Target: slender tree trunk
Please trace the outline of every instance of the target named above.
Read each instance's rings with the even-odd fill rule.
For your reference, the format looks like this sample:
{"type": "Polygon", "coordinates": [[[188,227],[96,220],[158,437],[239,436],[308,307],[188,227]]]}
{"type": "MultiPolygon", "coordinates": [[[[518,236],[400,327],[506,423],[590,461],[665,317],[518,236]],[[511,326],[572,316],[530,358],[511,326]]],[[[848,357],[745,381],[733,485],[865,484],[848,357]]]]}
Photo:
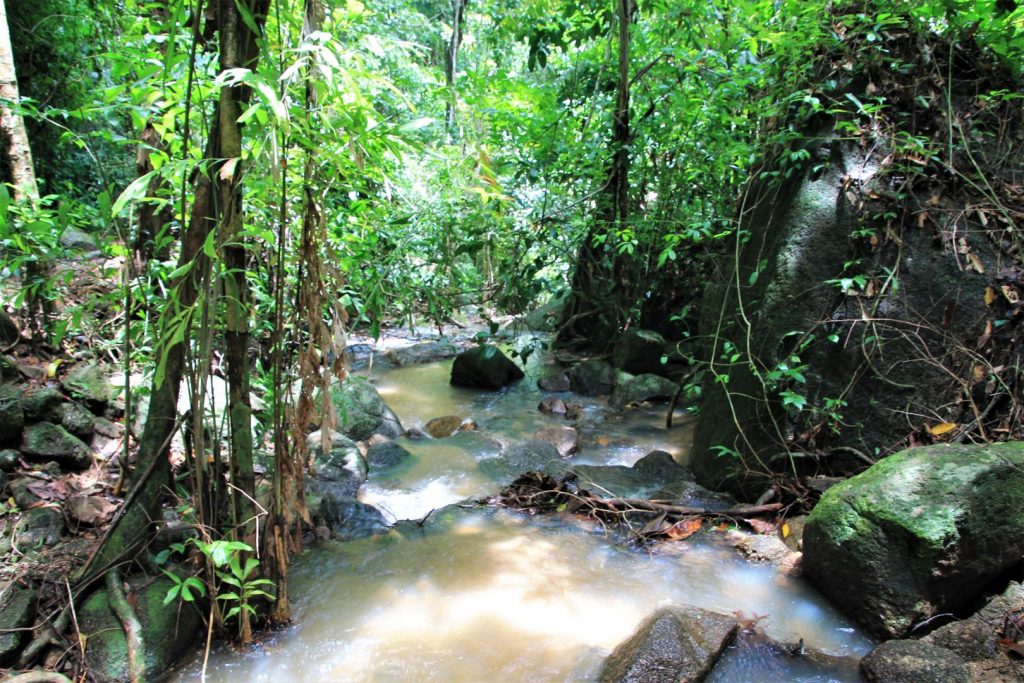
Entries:
{"type": "MultiPolygon", "coordinates": [[[[23,117],[5,104],[0,103],[0,132],[5,137],[6,153],[10,166],[15,199],[37,200],[39,196],[38,188],[29,141],[23,117]]],[[[20,99],[6,9],[4,0],[0,0],[0,100],[18,103],[20,99]]]]}
{"type": "Polygon", "coordinates": [[[616,233],[626,227],[629,216],[630,122],[630,28],[636,0],[616,0],[616,12],[618,19],[618,74],[607,180],[597,200],[597,213],[591,227],[580,246],[579,254],[571,283],[572,295],[564,313],[562,335],[581,337],[596,345],[613,341],[620,330],[629,306],[626,267],[629,256],[618,252],[616,233]],[[599,235],[605,238],[595,244],[599,235]]]}
{"type": "Polygon", "coordinates": [[[452,0],[452,32],[446,52],[445,59],[445,73],[446,83],[449,93],[449,98],[446,104],[446,127],[449,143],[457,139],[456,116],[457,95],[456,82],[458,54],[462,39],[462,30],[467,0],[452,0]]]}

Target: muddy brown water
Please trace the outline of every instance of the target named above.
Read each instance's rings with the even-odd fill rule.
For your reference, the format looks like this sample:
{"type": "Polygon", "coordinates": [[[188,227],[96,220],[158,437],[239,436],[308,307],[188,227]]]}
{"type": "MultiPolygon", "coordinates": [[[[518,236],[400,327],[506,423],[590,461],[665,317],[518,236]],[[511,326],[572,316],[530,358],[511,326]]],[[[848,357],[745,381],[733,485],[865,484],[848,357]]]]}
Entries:
{"type": "MultiPolygon", "coordinates": [[[[761,624],[768,635],[782,641],[804,640],[805,645],[833,655],[856,656],[867,652],[873,643],[802,580],[784,576],[771,567],[746,563],[718,534],[706,533],[644,553],[630,548],[616,532],[588,522],[556,516],[529,516],[505,510],[465,509],[450,505],[499,488],[476,467],[477,460],[497,455],[502,444],[521,440],[559,419],[538,412],[537,363],[527,379],[504,391],[482,392],[450,387],[450,361],[374,373],[378,388],[408,429],[440,415],[458,414],[475,419],[480,432],[435,440],[401,441],[415,456],[403,467],[371,477],[361,495],[393,519],[419,519],[434,509],[423,528],[402,522],[388,535],[346,543],[329,542],[308,550],[296,563],[290,585],[295,624],[242,652],[216,648],[210,658],[205,679],[218,682],[393,681],[595,681],[606,655],[658,606],[677,601],[729,613],[769,615],[761,624]]],[[[623,418],[607,412],[604,400],[573,397],[585,404],[582,448],[574,463],[630,465],[652,449],[666,450],[685,463],[690,426],[664,429],[664,406],[630,409],[623,418]]],[[[711,679],[717,683],[748,681],[857,681],[850,669],[809,669],[797,659],[772,657],[739,648],[727,653],[711,679]]],[[[172,679],[178,681],[200,680],[203,654],[198,653],[172,679]]]]}

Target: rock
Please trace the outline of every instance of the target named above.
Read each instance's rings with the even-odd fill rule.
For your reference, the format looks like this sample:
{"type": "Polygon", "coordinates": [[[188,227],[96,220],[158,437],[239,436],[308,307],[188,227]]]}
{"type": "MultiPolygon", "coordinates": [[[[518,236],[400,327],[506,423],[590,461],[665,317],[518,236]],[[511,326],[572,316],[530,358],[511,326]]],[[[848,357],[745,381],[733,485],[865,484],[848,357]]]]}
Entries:
{"type": "Polygon", "coordinates": [[[11,496],[13,497],[18,508],[24,510],[40,502],[40,498],[29,489],[29,485],[39,481],[29,477],[21,477],[11,480],[8,484],[11,496]]]}
{"type": "Polygon", "coordinates": [[[633,468],[644,477],[657,481],[666,482],[682,479],[692,479],[692,475],[688,469],[677,463],[670,453],[656,449],[645,455],[633,464],[633,468]]]}
{"type": "Polygon", "coordinates": [[[566,402],[559,398],[551,397],[542,400],[538,405],[538,410],[544,413],[558,416],[562,416],[569,420],[576,420],[582,415],[583,409],[582,404],[575,402],[566,402]]]}
{"type": "Polygon", "coordinates": [[[412,457],[411,453],[403,447],[397,443],[392,441],[373,444],[368,447],[366,454],[366,459],[371,470],[391,468],[400,465],[412,457]]]}
{"type": "Polygon", "coordinates": [[[408,347],[391,349],[385,353],[385,357],[399,367],[434,362],[454,357],[457,353],[456,347],[447,341],[440,341],[428,340],[408,347]]]}
{"type": "Polygon", "coordinates": [[[7,473],[12,473],[19,467],[19,453],[12,449],[5,449],[0,451],[0,471],[7,473]]]}
{"type": "Polygon", "coordinates": [[[332,387],[331,396],[338,418],[338,430],[352,440],[364,440],[375,434],[381,434],[389,438],[395,438],[403,434],[404,430],[397,416],[380,396],[376,388],[365,379],[349,376],[341,387],[332,387]]]}
{"type": "MultiPolygon", "coordinates": [[[[199,635],[206,632],[202,627],[202,618],[195,603],[176,601],[164,606],[164,600],[173,584],[170,578],[159,576],[136,582],[128,590],[128,598],[135,610],[141,624],[145,651],[145,680],[161,680],[163,673],[188,651],[199,635]]],[[[91,676],[99,683],[118,683],[128,680],[127,661],[127,642],[121,625],[110,608],[106,590],[101,589],[93,593],[78,610],[76,614],[81,632],[88,635],[86,642],[86,658],[91,676]]]]}
{"type": "Polygon", "coordinates": [[[487,389],[499,389],[525,376],[521,368],[503,354],[496,346],[482,345],[468,349],[457,356],[452,366],[451,385],[487,389]]]}
{"type": "Polygon", "coordinates": [[[971,683],[971,677],[966,663],[955,653],[938,646],[914,640],[891,640],[878,646],[861,661],[861,673],[869,683],[971,683]]]}
{"type": "Polygon", "coordinates": [[[504,480],[528,471],[544,471],[550,463],[561,461],[561,456],[556,448],[552,445],[543,441],[532,440],[514,444],[507,448],[500,457],[481,459],[478,463],[480,470],[495,480],[504,480]]]}
{"type": "Polygon", "coordinates": [[[6,351],[15,345],[20,340],[20,333],[17,327],[7,312],[0,308],[0,351],[6,351]]]}
{"type": "Polygon", "coordinates": [[[785,523],[788,527],[789,532],[783,539],[787,546],[793,551],[802,550],[803,535],[807,517],[805,514],[792,517],[786,518],[785,523]]]}
{"type": "Polygon", "coordinates": [[[60,510],[49,507],[38,507],[23,511],[14,531],[17,547],[22,550],[29,550],[56,545],[63,534],[65,526],[63,517],[60,510]]]}
{"type": "Polygon", "coordinates": [[[615,410],[623,410],[628,404],[658,399],[670,401],[680,386],[669,379],[653,374],[642,374],[637,376],[621,376],[609,398],[609,406],[615,410]]]}
{"type": "Polygon", "coordinates": [[[83,439],[91,438],[96,420],[92,412],[78,402],[70,401],[62,404],[62,412],[61,425],[70,433],[83,439]]]}
{"type": "Polygon", "coordinates": [[[77,365],[62,381],[61,385],[71,398],[85,401],[101,410],[112,397],[112,390],[107,372],[99,364],[91,362],[77,365]]]}
{"type": "Polygon", "coordinates": [[[600,396],[610,394],[615,384],[616,376],[614,368],[605,361],[597,360],[585,360],[572,367],[568,374],[571,390],[579,394],[590,396],[600,396]]]}
{"type": "Polygon", "coordinates": [[[347,366],[352,370],[363,370],[369,368],[374,357],[374,352],[372,347],[367,344],[354,344],[346,346],[344,350],[344,355],[347,366]]]}
{"type": "Polygon", "coordinates": [[[696,607],[684,606],[669,606],[661,609],[644,620],[632,636],[615,648],[604,664],[599,680],[605,683],[678,683],[682,681],[699,681],[708,675],[721,653],[732,641],[738,629],[736,618],[696,607]]]}
{"type": "Polygon", "coordinates": [[[1017,582],[1011,582],[1004,592],[988,601],[981,609],[967,619],[952,622],[941,627],[925,636],[921,640],[950,650],[969,662],[976,662],[988,659],[998,659],[997,640],[1005,635],[1002,631],[1008,613],[1018,609],[1024,602],[1024,586],[1017,582]]]}
{"type": "Polygon", "coordinates": [[[352,540],[382,533],[386,533],[390,528],[381,512],[372,506],[358,501],[353,498],[343,497],[327,494],[321,501],[319,512],[319,517],[331,531],[333,536],[339,540],[352,540]]]}
{"type": "Polygon", "coordinates": [[[10,665],[18,654],[26,632],[16,630],[31,626],[35,616],[37,595],[35,590],[21,586],[15,583],[8,583],[0,592],[0,665],[5,666],[10,665]]]}
{"type": "Polygon", "coordinates": [[[864,472],[828,490],[811,513],[804,529],[805,571],[823,593],[874,634],[883,637],[900,637],[915,623],[941,612],[956,611],[972,602],[992,579],[1020,562],[1020,548],[1024,546],[1024,442],[977,445],[939,445],[905,450],[881,461],[864,472]]]}
{"type": "Polygon", "coordinates": [[[98,243],[95,237],[88,233],[80,229],[68,226],[64,229],[59,238],[59,242],[60,246],[70,251],[82,253],[89,255],[100,254],[100,249],[98,243]]]}
{"type": "Polygon", "coordinates": [[[100,526],[111,520],[118,507],[107,500],[105,496],[97,495],[76,495],[69,498],[66,505],[66,509],[71,519],[82,525],[89,526],[100,526]]]}
{"type": "Polygon", "coordinates": [[[803,646],[801,642],[782,642],[774,640],[761,631],[741,630],[735,640],[715,666],[712,676],[715,681],[752,681],[765,682],[800,681],[849,681],[860,680],[859,671],[860,657],[832,655],[803,646]]]}
{"type": "MultiPolygon", "coordinates": [[[[820,172],[796,173],[781,181],[777,165],[750,181],[744,191],[749,199],[726,249],[735,256],[706,283],[704,300],[693,304],[702,311],[698,337],[709,340],[702,352],[707,359],[719,355],[724,345],[733,345],[740,354],[736,362],[719,365],[705,376],[691,464],[700,484],[750,499],[756,498],[764,488],[766,461],[784,448],[785,436],[807,429],[813,410],[789,411],[773,395],[766,398],[763,381],[751,369],[789,368],[798,333],[819,329],[825,321],[834,337],[843,340],[861,335],[860,300],[866,297],[865,287],[845,297],[833,283],[861,239],[852,237],[866,216],[857,197],[886,192],[888,173],[870,147],[838,138],[830,121],[825,129],[814,123],[793,140],[793,150],[800,150],[820,172]],[[714,447],[740,445],[738,458],[720,457],[714,447]],[[857,193],[848,193],[849,169],[856,169],[857,193]]],[[[897,243],[874,250],[858,263],[858,273],[881,273],[894,257],[900,259],[899,287],[873,295],[871,308],[885,313],[875,332],[878,339],[886,339],[865,353],[864,345],[826,342],[823,335],[800,337],[799,363],[808,367],[799,392],[809,399],[808,408],[821,409],[825,397],[843,397],[842,430],[830,436],[829,447],[850,447],[866,453],[885,448],[907,433],[907,415],[934,415],[965,424],[975,419],[970,410],[956,414],[963,402],[962,387],[949,380],[948,369],[934,359],[977,344],[979,320],[995,320],[982,296],[953,306],[941,324],[905,336],[901,331],[920,323],[921,311],[933,310],[954,291],[984,291],[1001,260],[994,243],[971,249],[980,268],[966,270],[956,252],[936,245],[933,230],[911,230],[897,243]]],[[[912,200],[913,212],[929,209],[923,195],[912,200]]],[[[951,229],[951,222],[942,222],[939,230],[951,229]]],[[[950,198],[950,207],[963,200],[950,198]]]]}
{"type": "Polygon", "coordinates": [[[332,433],[330,449],[325,453],[323,449],[319,431],[307,436],[307,443],[312,459],[310,470],[311,476],[309,482],[311,490],[321,495],[332,493],[337,496],[354,497],[368,476],[368,466],[365,458],[353,441],[338,433],[332,433]]]}
{"type": "Polygon", "coordinates": [[[35,389],[30,389],[21,396],[21,403],[24,414],[27,421],[41,421],[60,422],[62,418],[62,406],[65,399],[60,391],[52,387],[44,387],[35,389]]]}
{"type": "Polygon", "coordinates": [[[568,376],[564,371],[559,373],[543,377],[538,380],[538,388],[544,391],[553,392],[566,392],[570,390],[570,384],[568,376]]]}
{"type": "Polygon", "coordinates": [[[791,550],[777,534],[753,534],[736,531],[730,531],[727,538],[736,550],[748,561],[758,563],[770,563],[785,567],[788,574],[792,575],[799,572],[802,562],[802,554],[791,550]]]}
{"type": "Polygon", "coordinates": [[[21,392],[14,385],[0,385],[0,441],[5,441],[17,438],[21,433],[25,423],[24,411],[20,401],[21,392]]]}
{"type": "Polygon", "coordinates": [[[22,436],[21,451],[27,458],[35,460],[52,460],[57,462],[63,467],[74,469],[86,469],[92,464],[92,453],[87,445],[62,427],[48,422],[38,422],[25,429],[22,436]]]}
{"type": "Polygon", "coordinates": [[[427,433],[434,438],[444,438],[463,430],[472,431],[476,429],[476,423],[470,418],[464,418],[458,415],[449,415],[431,419],[424,427],[427,433]]]}
{"type": "Polygon", "coordinates": [[[542,428],[536,431],[532,437],[536,440],[546,442],[554,446],[562,457],[568,457],[578,452],[580,447],[579,431],[574,428],[567,426],[551,426],[542,428]]]}
{"type": "Polygon", "coordinates": [[[613,352],[612,362],[614,366],[628,373],[634,374],[655,373],[662,367],[661,359],[667,342],[662,335],[650,330],[635,329],[625,331],[618,341],[613,352]]]}

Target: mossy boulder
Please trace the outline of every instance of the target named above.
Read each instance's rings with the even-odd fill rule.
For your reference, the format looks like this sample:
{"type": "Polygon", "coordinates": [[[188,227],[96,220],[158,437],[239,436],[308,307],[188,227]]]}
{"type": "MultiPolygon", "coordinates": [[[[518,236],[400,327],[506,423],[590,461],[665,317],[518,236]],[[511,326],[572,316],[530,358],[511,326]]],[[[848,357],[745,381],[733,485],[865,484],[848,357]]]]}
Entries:
{"type": "Polygon", "coordinates": [[[374,434],[380,434],[389,438],[395,438],[401,435],[404,430],[398,417],[380,396],[376,388],[366,379],[349,376],[341,386],[332,387],[331,396],[338,418],[337,430],[354,441],[365,440],[374,434]]]}
{"type": "Polygon", "coordinates": [[[452,367],[450,384],[457,386],[485,389],[499,389],[525,377],[524,372],[495,346],[489,345],[482,345],[468,349],[457,356],[452,367]]]}
{"type": "Polygon", "coordinates": [[[24,411],[20,401],[20,392],[17,387],[10,385],[0,385],[0,441],[4,441],[17,438],[21,433],[25,423],[24,411]]]}
{"type": "Polygon", "coordinates": [[[41,421],[60,422],[62,418],[62,406],[65,399],[62,393],[54,387],[41,387],[26,391],[21,397],[20,402],[26,421],[41,421]]]}
{"type": "Polygon", "coordinates": [[[60,464],[62,468],[85,469],[92,464],[92,453],[85,443],[62,427],[49,422],[40,422],[31,425],[25,429],[22,435],[21,452],[29,459],[40,461],[52,460],[60,464]]]}
{"type": "Polygon", "coordinates": [[[90,438],[92,435],[96,418],[90,410],[80,403],[72,401],[63,404],[61,414],[61,424],[66,430],[74,435],[84,439],[90,438]]]}
{"type": "Polygon", "coordinates": [[[655,373],[663,367],[661,361],[666,345],[666,341],[662,335],[651,330],[639,329],[630,329],[623,334],[616,344],[612,358],[613,365],[627,373],[636,374],[655,373]]]}
{"type": "Polygon", "coordinates": [[[19,454],[16,450],[10,449],[0,450],[0,471],[7,473],[13,473],[18,468],[19,462],[19,454]]]}
{"type": "Polygon", "coordinates": [[[102,407],[112,398],[112,390],[106,370],[97,363],[85,363],[76,366],[62,381],[62,388],[73,398],[86,401],[91,405],[102,407]]]}
{"type": "Polygon", "coordinates": [[[904,636],[914,624],[941,612],[953,612],[971,603],[991,580],[1020,562],[1024,538],[1024,442],[975,446],[941,445],[909,449],[889,457],[860,474],[827,490],[807,520],[804,535],[805,568],[808,576],[832,600],[875,635],[888,638],[904,636]]]}
{"type": "MultiPolygon", "coordinates": [[[[172,583],[169,578],[162,576],[132,587],[128,597],[141,623],[145,648],[146,680],[156,680],[187,651],[202,630],[202,617],[194,604],[174,601],[166,605],[162,604],[172,583]]],[[[86,638],[86,658],[90,672],[98,683],[108,683],[128,681],[127,658],[127,642],[121,625],[110,608],[106,590],[99,590],[87,599],[77,612],[80,630],[86,638]]]]}

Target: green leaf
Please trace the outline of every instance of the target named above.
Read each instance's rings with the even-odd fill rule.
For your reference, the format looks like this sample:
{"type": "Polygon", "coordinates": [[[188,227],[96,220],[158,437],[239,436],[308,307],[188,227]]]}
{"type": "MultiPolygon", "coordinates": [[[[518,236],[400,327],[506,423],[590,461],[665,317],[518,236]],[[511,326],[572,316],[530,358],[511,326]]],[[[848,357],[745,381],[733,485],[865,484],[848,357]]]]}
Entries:
{"type": "Polygon", "coordinates": [[[155,170],[138,177],[129,184],[116,200],[110,210],[111,216],[118,216],[128,203],[134,201],[138,200],[146,196],[150,180],[156,174],[155,170]]]}
{"type": "Polygon", "coordinates": [[[399,132],[409,132],[421,129],[431,125],[435,123],[435,119],[427,117],[422,117],[406,123],[399,127],[399,132]]]}

